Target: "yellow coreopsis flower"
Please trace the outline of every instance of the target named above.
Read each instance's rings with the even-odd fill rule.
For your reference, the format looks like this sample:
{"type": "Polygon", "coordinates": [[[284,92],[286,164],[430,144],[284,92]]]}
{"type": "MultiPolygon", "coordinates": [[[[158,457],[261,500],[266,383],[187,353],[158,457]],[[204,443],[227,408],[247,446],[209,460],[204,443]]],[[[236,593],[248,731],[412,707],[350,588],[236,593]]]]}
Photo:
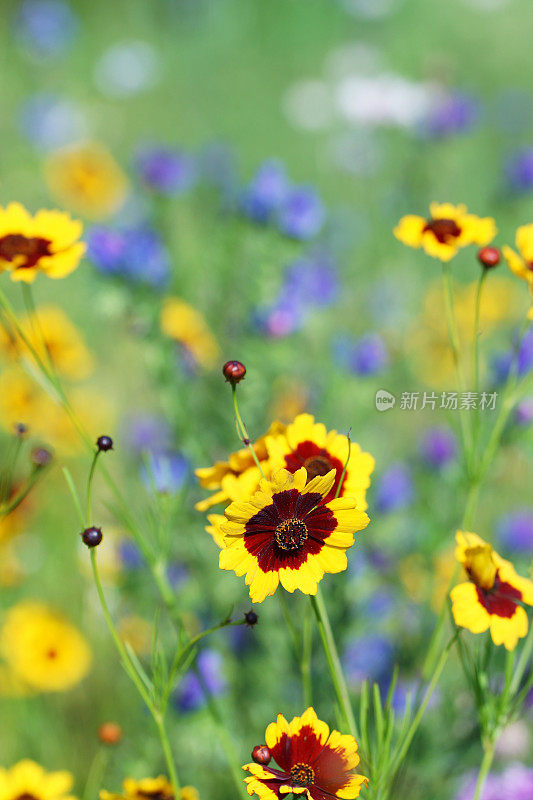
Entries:
{"type": "Polygon", "coordinates": [[[0,800],[20,800],[24,798],[34,800],[76,800],[70,793],[74,782],[72,774],[66,771],[46,772],[37,762],[25,759],[8,769],[0,768],[0,800]]]}
{"type": "Polygon", "coordinates": [[[528,315],[529,319],[533,319],[533,224],[528,224],[518,228],[516,234],[515,242],[518,253],[506,245],[502,247],[502,252],[511,271],[519,278],[527,282],[530,292],[532,302],[532,306],[528,315]]]}
{"type": "Polygon", "coordinates": [[[92,219],[106,218],[120,209],[126,199],[128,188],[127,178],[109,151],[102,145],[95,143],[84,143],[71,146],[57,151],[50,155],[45,164],[45,174],[51,191],[67,206],[92,219]]]}
{"type": "Polygon", "coordinates": [[[55,279],[63,278],[75,270],[86,250],[85,244],[79,241],[82,233],[82,223],[73,219],[66,213],[55,210],[40,210],[33,217],[19,202],[13,202],[4,207],[0,207],[0,272],[7,271],[13,281],[33,282],[39,272],[55,279]]]}
{"type": "Polygon", "coordinates": [[[205,320],[199,312],[181,299],[176,297],[171,297],[166,300],[162,309],[160,322],[163,333],[180,344],[193,358],[195,362],[205,368],[212,368],[217,361],[220,353],[218,345],[205,320]]]}
{"type": "MultiPolygon", "coordinates": [[[[156,778],[147,778],[139,780],[135,780],[128,778],[124,780],[122,793],[113,793],[103,790],[100,793],[100,800],[174,800],[174,792],[171,784],[165,776],[160,776],[156,778]]],[[[199,800],[199,796],[197,790],[191,786],[184,786],[180,792],[180,800],[199,800]]]]}
{"type": "Polygon", "coordinates": [[[267,727],[265,736],[267,755],[272,758],[276,765],[252,763],[247,764],[242,768],[251,774],[245,780],[249,795],[256,795],[262,800],[275,800],[293,795],[313,800],[355,800],[360,794],[361,788],[369,783],[367,778],[354,772],[359,763],[358,746],[354,737],[330,729],[326,723],[319,719],[311,706],[300,717],[296,717],[289,723],[282,714],[278,714],[277,720],[267,727]]]}
{"type": "Polygon", "coordinates": [[[246,575],[246,583],[250,588],[250,596],[253,602],[261,602],[276,591],[279,583],[289,592],[299,589],[305,594],[316,595],[318,583],[325,573],[339,573],[347,568],[346,550],[354,544],[353,533],[362,530],[368,525],[369,519],[352,498],[344,497],[325,502],[335,481],[336,474],[334,468],[324,476],[318,475],[308,482],[306,469],[302,467],[293,474],[283,469],[275,473],[270,481],[263,479],[260,483],[260,490],[246,501],[232,503],[225,511],[227,522],[220,528],[225,537],[225,548],[220,552],[219,564],[222,569],[233,570],[239,576],[246,575]]]}
{"type": "Polygon", "coordinates": [[[408,246],[415,248],[423,248],[427,254],[442,261],[448,261],[457,253],[460,248],[473,244],[480,246],[486,245],[493,239],[497,232],[495,221],[491,217],[481,218],[468,212],[466,206],[462,204],[456,206],[450,203],[441,203],[432,202],[430,206],[430,214],[429,218],[413,215],[404,216],[394,230],[395,237],[408,246]]]}
{"type": "Polygon", "coordinates": [[[84,638],[73,625],[43,603],[27,600],[11,608],[6,614],[0,633],[0,654],[14,677],[34,692],[59,692],[69,690],[80,682],[88,673],[91,662],[91,652],[84,638]]]}
{"type": "Polygon", "coordinates": [[[499,645],[504,644],[507,650],[514,650],[519,638],[526,636],[528,628],[528,619],[522,604],[533,605],[533,582],[518,575],[511,563],[500,557],[491,546],[475,533],[458,531],[456,536],[457,546],[455,554],[457,560],[463,565],[469,580],[460,584],[451,591],[452,611],[456,624],[469,630],[474,633],[480,633],[489,629],[494,644],[499,645]]]}

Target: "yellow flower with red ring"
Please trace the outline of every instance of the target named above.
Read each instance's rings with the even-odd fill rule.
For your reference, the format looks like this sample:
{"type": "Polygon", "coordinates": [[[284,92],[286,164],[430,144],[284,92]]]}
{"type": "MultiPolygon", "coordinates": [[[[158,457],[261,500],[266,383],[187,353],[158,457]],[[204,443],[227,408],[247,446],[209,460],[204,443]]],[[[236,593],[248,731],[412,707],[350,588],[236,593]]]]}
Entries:
{"type": "MultiPolygon", "coordinates": [[[[103,790],[100,793],[100,800],[174,800],[174,794],[172,785],[165,776],[160,776],[156,778],[148,778],[137,780],[126,778],[123,783],[123,793],[113,793],[103,790]]],[[[180,796],[180,800],[199,800],[199,796],[197,790],[191,786],[186,786],[181,789],[180,796]]]]}
{"type": "Polygon", "coordinates": [[[441,203],[432,202],[430,206],[430,214],[429,218],[413,215],[407,215],[402,218],[394,230],[395,237],[408,246],[415,248],[423,248],[427,254],[442,261],[448,261],[457,253],[460,248],[473,244],[483,246],[487,244],[493,239],[497,232],[495,221],[491,217],[481,218],[468,212],[466,206],[462,204],[456,206],[450,203],[441,203]]]}
{"type": "MultiPolygon", "coordinates": [[[[516,246],[518,253],[507,245],[502,247],[502,252],[511,271],[518,277],[528,283],[533,304],[533,223],[522,226],[517,229],[515,240],[516,246]]],[[[533,305],[528,314],[529,319],[533,319],[533,305]]]]}
{"type": "Polygon", "coordinates": [[[355,441],[350,444],[347,437],[334,430],[328,432],[323,423],[317,423],[312,415],[304,413],[297,415],[293,422],[276,434],[267,435],[266,444],[272,472],[282,467],[292,473],[302,467],[306,468],[308,481],[317,476],[324,476],[334,468],[335,479],[329,493],[323,501],[327,502],[335,498],[345,465],[346,467],[338,497],[348,496],[356,501],[358,509],[363,510],[367,508],[366,491],[370,484],[370,477],[375,465],[375,459],[369,454],[363,451],[355,441]]]}
{"type": "Polygon", "coordinates": [[[75,270],[85,252],[86,246],[80,239],[83,227],[81,222],[72,219],[68,214],[55,210],[40,210],[33,217],[19,202],[13,202],[4,207],[0,207],[0,271],[8,271],[12,280],[32,283],[39,272],[55,279],[64,277],[75,270]]]}
{"type": "Polygon", "coordinates": [[[37,763],[28,759],[23,759],[8,769],[0,768],[0,800],[21,800],[21,798],[31,798],[31,800],[75,800],[70,793],[74,782],[72,774],[66,771],[47,772],[37,763]]]}
{"type": "Polygon", "coordinates": [[[330,800],[335,797],[341,800],[353,800],[359,796],[362,785],[368,785],[368,778],[353,772],[359,763],[358,746],[354,736],[344,735],[335,730],[330,731],[326,723],[318,719],[314,710],[311,706],[300,717],[296,717],[289,723],[281,714],[266,729],[265,740],[271,756],[277,766],[264,766],[254,763],[245,764],[242,768],[252,774],[245,779],[249,795],[256,795],[262,800],[277,800],[290,794],[301,795],[309,800],[330,800]]]}
{"type": "Polygon", "coordinates": [[[225,536],[225,548],[220,552],[219,563],[221,569],[232,570],[239,576],[247,575],[245,581],[250,588],[250,597],[253,602],[261,602],[276,591],[279,583],[291,594],[296,588],[308,595],[316,595],[318,583],[325,573],[339,573],[347,568],[346,549],[354,544],[353,533],[366,527],[370,518],[358,508],[354,499],[343,497],[324,503],[335,481],[336,473],[334,469],[324,476],[317,476],[307,483],[307,470],[303,467],[292,474],[283,468],[275,473],[271,480],[261,479],[260,488],[248,501],[235,501],[224,511],[228,522],[220,527],[225,536]]]}
{"type": "Polygon", "coordinates": [[[514,650],[519,639],[527,635],[528,627],[528,619],[523,604],[533,605],[533,582],[518,575],[511,563],[500,557],[491,546],[475,533],[458,531],[456,536],[457,546],[455,553],[456,558],[464,567],[469,580],[458,585],[451,590],[452,612],[456,624],[469,630],[474,633],[479,633],[489,630],[494,644],[499,645],[503,644],[507,650],[514,650]]]}

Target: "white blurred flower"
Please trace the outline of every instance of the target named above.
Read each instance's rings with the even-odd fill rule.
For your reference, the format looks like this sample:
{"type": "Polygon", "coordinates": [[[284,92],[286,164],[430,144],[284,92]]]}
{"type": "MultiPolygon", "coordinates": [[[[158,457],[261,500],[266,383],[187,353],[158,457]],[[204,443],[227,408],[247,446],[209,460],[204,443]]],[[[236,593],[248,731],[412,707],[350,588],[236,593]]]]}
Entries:
{"type": "Polygon", "coordinates": [[[283,102],[283,107],[286,115],[290,122],[296,127],[308,130],[322,130],[331,124],[334,111],[333,106],[332,89],[325,81],[317,80],[308,80],[294,83],[286,92],[283,102]]]}
{"type": "Polygon", "coordinates": [[[131,40],[117,43],[107,49],[96,64],[94,76],[97,87],[105,94],[112,97],[127,97],[149,89],[158,81],[160,72],[160,58],[154,47],[147,42],[139,40],[131,40]]]}
{"type": "Polygon", "coordinates": [[[354,74],[363,75],[372,75],[384,70],[384,62],[382,52],[376,47],[365,42],[355,42],[350,44],[341,46],[333,50],[326,60],[325,67],[325,72],[334,79],[340,79],[348,75],[354,74]]]}
{"type": "Polygon", "coordinates": [[[336,99],[338,110],[348,121],[354,124],[379,125],[396,125],[402,127],[411,127],[417,125],[425,116],[432,103],[432,89],[427,85],[410,81],[400,76],[391,73],[370,77],[354,75],[348,76],[340,81],[337,88],[336,99]]]}
{"type": "Polygon", "coordinates": [[[522,720],[518,720],[507,727],[503,732],[497,742],[495,752],[500,756],[510,758],[521,758],[526,756],[529,750],[531,738],[527,724],[522,720]]]}

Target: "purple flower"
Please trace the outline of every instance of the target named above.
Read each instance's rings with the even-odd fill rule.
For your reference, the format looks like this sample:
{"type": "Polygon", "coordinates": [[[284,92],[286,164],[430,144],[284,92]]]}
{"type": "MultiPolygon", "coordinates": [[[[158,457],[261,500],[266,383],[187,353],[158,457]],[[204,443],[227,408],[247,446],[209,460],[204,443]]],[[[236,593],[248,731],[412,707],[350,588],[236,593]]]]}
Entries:
{"type": "Polygon", "coordinates": [[[244,214],[257,223],[266,223],[271,219],[273,214],[281,205],[287,196],[288,188],[288,181],[284,166],[278,160],[268,160],[261,165],[252,179],[243,191],[241,199],[241,207],[244,214]]]}
{"type": "Polygon", "coordinates": [[[189,577],[189,573],[187,569],[184,565],[177,562],[172,562],[167,569],[167,578],[173,589],[179,588],[189,577]]]}
{"type": "Polygon", "coordinates": [[[529,397],[521,401],[517,406],[515,410],[515,420],[516,424],[525,427],[530,425],[533,421],[533,398],[529,397]]]}
{"type": "Polygon", "coordinates": [[[122,563],[125,568],[134,570],[143,567],[145,562],[141,552],[135,543],[128,539],[124,539],[119,543],[118,550],[119,557],[122,563]]]}
{"type": "Polygon", "coordinates": [[[137,157],[136,166],[140,176],[144,183],[151,189],[162,194],[174,196],[183,194],[193,186],[197,179],[197,169],[195,161],[191,156],[176,149],[154,146],[147,146],[141,150],[137,157]]]}
{"type": "Polygon", "coordinates": [[[354,340],[346,338],[339,340],[334,347],[334,353],[341,364],[347,369],[357,375],[364,376],[378,374],[386,368],[389,362],[389,354],[384,341],[379,334],[366,334],[354,340]]]}
{"type": "Polygon", "coordinates": [[[525,508],[521,508],[507,514],[499,518],[496,527],[496,532],[498,540],[505,549],[527,554],[533,554],[533,509],[525,508]]]}
{"type": "Polygon", "coordinates": [[[505,170],[507,180],[511,188],[517,192],[526,192],[533,189],[533,147],[529,147],[521,150],[510,158],[506,163],[505,170]]]}
{"type": "Polygon", "coordinates": [[[455,459],[457,452],[457,441],[455,436],[451,430],[445,427],[434,427],[425,432],[420,443],[420,454],[425,463],[432,467],[441,468],[445,466],[455,459]]]}
{"type": "MultiPolygon", "coordinates": [[[[489,774],[479,800],[533,800],[533,770],[517,762],[508,766],[504,772],[498,775],[489,774]]],[[[477,773],[466,778],[461,789],[456,796],[456,800],[473,800],[477,777],[477,773]]]]}
{"type": "Polygon", "coordinates": [[[137,452],[150,451],[153,453],[161,452],[167,450],[171,436],[170,428],[167,422],[161,417],[155,415],[145,414],[136,416],[128,421],[126,429],[125,438],[130,448],[137,452]]]}
{"type": "Polygon", "coordinates": [[[517,357],[518,375],[523,376],[533,369],[533,327],[530,327],[521,339],[517,354],[515,356],[516,343],[514,348],[509,352],[497,355],[493,362],[493,369],[496,380],[500,383],[506,382],[511,368],[517,357]]]}
{"type": "Polygon", "coordinates": [[[70,45],[76,34],[78,27],[78,20],[69,4],[63,0],[24,0],[19,7],[15,23],[17,32],[22,42],[31,56],[52,56],[61,52],[70,45]]]}
{"type": "Polygon", "coordinates": [[[309,240],[319,233],[325,221],[325,208],[315,189],[307,186],[292,188],[285,198],[278,215],[278,224],[281,231],[289,237],[301,240],[309,240]]]}
{"type": "Polygon", "coordinates": [[[469,94],[458,91],[454,91],[449,93],[445,93],[430,111],[422,126],[422,133],[429,137],[442,138],[467,131],[473,127],[479,116],[479,102],[469,94]]]}
{"type": "MultiPolygon", "coordinates": [[[[399,680],[395,688],[392,698],[391,705],[395,712],[399,715],[403,715],[406,711],[408,695],[410,695],[412,710],[416,697],[421,695],[424,696],[426,687],[422,686],[420,679],[415,678],[407,680],[399,680]]],[[[439,696],[437,691],[434,691],[429,699],[427,707],[429,709],[433,708],[439,703],[439,696]]]]}
{"type": "Polygon", "coordinates": [[[181,488],[185,481],[189,470],[189,466],[186,458],[178,453],[167,454],[157,453],[159,454],[152,453],[149,457],[147,468],[143,468],[142,472],[144,483],[151,488],[152,484],[157,492],[167,494],[176,492],[181,488]]]}
{"type": "Polygon", "coordinates": [[[51,150],[65,146],[83,137],[86,131],[86,124],[82,110],[72,101],[49,92],[42,92],[29,97],[22,105],[19,116],[21,131],[33,145],[44,150],[51,150]]]}
{"type": "Polygon", "coordinates": [[[210,695],[217,696],[224,692],[227,684],[222,672],[222,657],[217,651],[206,649],[199,654],[196,661],[197,672],[192,670],[186,673],[174,694],[174,701],[178,709],[182,712],[192,712],[204,706],[206,702],[204,687],[210,695]]]}
{"type": "Polygon", "coordinates": [[[414,492],[410,469],[405,465],[401,463],[396,463],[387,468],[378,479],[376,486],[375,499],[375,506],[377,510],[383,513],[391,512],[408,506],[412,501],[414,496],[414,492]]]}
{"type": "Polygon", "coordinates": [[[121,277],[135,283],[145,284],[157,289],[164,288],[168,283],[170,276],[170,257],[158,234],[152,229],[145,226],[114,229],[97,226],[90,229],[87,241],[89,258],[101,273],[121,277]]]}
{"type": "Polygon", "coordinates": [[[359,686],[367,679],[378,683],[386,681],[390,673],[394,656],[394,649],[388,638],[373,634],[358,637],[347,645],[342,661],[348,682],[354,688],[359,686]]]}

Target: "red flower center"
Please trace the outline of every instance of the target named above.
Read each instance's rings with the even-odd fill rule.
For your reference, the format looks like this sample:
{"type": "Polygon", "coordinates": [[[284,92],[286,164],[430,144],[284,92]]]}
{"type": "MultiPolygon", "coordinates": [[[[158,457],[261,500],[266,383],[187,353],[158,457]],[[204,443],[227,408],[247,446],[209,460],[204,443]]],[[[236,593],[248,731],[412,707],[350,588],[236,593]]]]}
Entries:
{"type": "Polygon", "coordinates": [[[315,779],[315,775],[313,770],[309,765],[302,763],[297,763],[290,770],[291,781],[301,787],[312,785],[315,779]]]}
{"type": "Polygon", "coordinates": [[[50,241],[40,237],[29,237],[19,234],[9,234],[0,238],[0,259],[5,261],[12,262],[15,258],[24,257],[25,263],[19,264],[17,268],[29,268],[34,267],[41,257],[50,255],[50,241]]]}
{"type": "Polygon", "coordinates": [[[308,530],[306,524],[300,519],[294,518],[284,520],[278,524],[275,530],[275,538],[278,545],[281,549],[290,551],[298,549],[306,540],[308,536],[308,530]]]}
{"type": "Polygon", "coordinates": [[[498,572],[492,589],[488,590],[476,586],[478,598],[480,602],[489,613],[505,618],[510,618],[514,616],[518,604],[522,599],[522,593],[508,582],[501,581],[498,572]]]}
{"type": "Polygon", "coordinates": [[[445,244],[449,243],[449,240],[459,237],[461,230],[455,220],[443,218],[428,220],[424,228],[424,232],[431,231],[435,237],[440,243],[445,244]]]}
{"type": "Polygon", "coordinates": [[[324,476],[334,468],[330,460],[324,456],[319,455],[308,458],[304,463],[307,473],[307,482],[317,476],[324,476]]]}
{"type": "MultiPolygon", "coordinates": [[[[323,476],[333,469],[336,469],[336,474],[335,481],[328,495],[321,502],[326,503],[334,499],[336,494],[339,480],[344,468],[344,463],[340,460],[332,455],[324,448],[320,447],[312,441],[306,440],[298,444],[295,450],[285,455],[285,467],[289,472],[293,473],[303,466],[307,469],[307,482],[317,476],[323,476]]],[[[343,486],[346,479],[346,474],[344,475],[343,486]]],[[[341,489],[339,496],[343,494],[341,489]]]]}
{"type": "Polygon", "coordinates": [[[37,800],[34,795],[26,792],[15,798],[15,800],[37,800]]]}

